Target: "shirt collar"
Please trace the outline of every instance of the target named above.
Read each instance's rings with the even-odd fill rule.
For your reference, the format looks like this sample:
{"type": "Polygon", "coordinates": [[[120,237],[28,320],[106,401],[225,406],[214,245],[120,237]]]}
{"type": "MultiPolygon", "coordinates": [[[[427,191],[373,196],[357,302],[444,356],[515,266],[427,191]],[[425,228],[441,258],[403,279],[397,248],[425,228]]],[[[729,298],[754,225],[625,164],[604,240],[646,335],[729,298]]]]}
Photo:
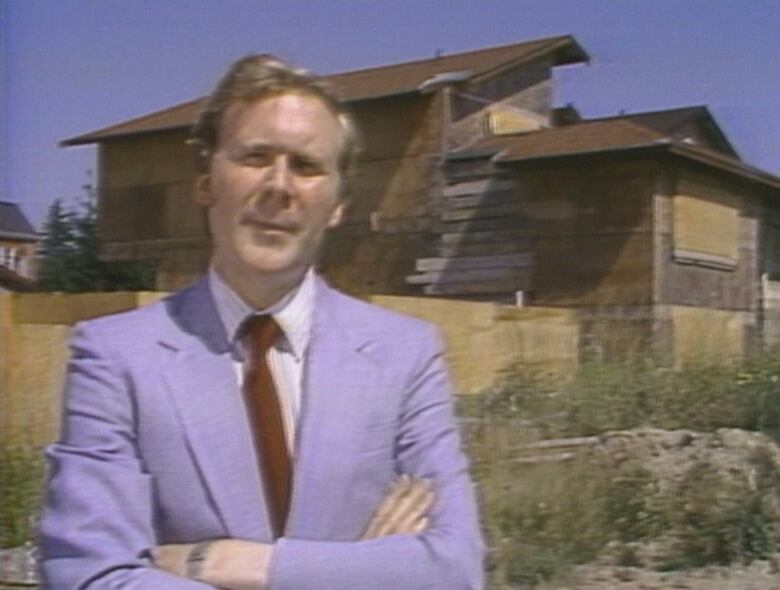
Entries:
{"type": "Polygon", "coordinates": [[[315,290],[314,270],[309,269],[301,282],[296,288],[274,304],[265,310],[255,310],[244,301],[236,292],[232,290],[212,267],[208,274],[208,283],[214,300],[218,315],[225,329],[228,339],[236,345],[238,332],[245,320],[250,316],[256,314],[270,314],[284,333],[286,343],[297,360],[302,360],[309,343],[315,290]]]}

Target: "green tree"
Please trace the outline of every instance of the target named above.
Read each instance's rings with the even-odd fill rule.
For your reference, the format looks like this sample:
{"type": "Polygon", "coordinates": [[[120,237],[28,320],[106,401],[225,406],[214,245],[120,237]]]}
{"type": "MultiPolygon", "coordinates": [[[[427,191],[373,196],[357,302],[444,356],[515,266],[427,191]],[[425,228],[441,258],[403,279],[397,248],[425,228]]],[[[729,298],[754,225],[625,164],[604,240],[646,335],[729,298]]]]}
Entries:
{"type": "Polygon", "coordinates": [[[154,288],[154,269],[149,263],[130,261],[104,261],[99,258],[99,240],[97,220],[96,194],[91,184],[85,184],[85,194],[73,209],[66,208],[60,200],[56,200],[50,207],[44,229],[45,236],[41,248],[42,257],[39,272],[39,284],[42,289],[48,291],[79,292],[132,290],[149,290],[154,288]]]}

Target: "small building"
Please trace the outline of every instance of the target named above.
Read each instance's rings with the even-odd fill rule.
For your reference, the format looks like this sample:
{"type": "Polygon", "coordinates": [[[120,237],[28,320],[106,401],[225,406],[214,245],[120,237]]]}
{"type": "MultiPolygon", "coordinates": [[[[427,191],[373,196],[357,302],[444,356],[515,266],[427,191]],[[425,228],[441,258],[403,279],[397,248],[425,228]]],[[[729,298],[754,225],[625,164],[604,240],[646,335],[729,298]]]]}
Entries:
{"type": "MultiPolygon", "coordinates": [[[[554,107],[555,68],[586,63],[589,57],[572,36],[560,36],[333,75],[327,78],[354,114],[363,148],[349,180],[350,206],[345,222],[330,238],[320,268],[336,286],[356,294],[423,295],[575,309],[580,316],[582,352],[608,355],[655,346],[664,354],[710,343],[738,356],[761,342],[780,342],[780,179],[743,162],[705,106],[584,120],[573,106],[554,107]]],[[[198,99],[67,140],[62,145],[98,144],[99,215],[103,257],[110,260],[148,260],[157,264],[157,288],[167,290],[184,286],[207,267],[209,249],[201,212],[189,199],[196,172],[184,141],[204,99],[198,99]]]]}
{"type": "Polygon", "coordinates": [[[39,237],[17,204],[0,200],[0,291],[29,291],[34,289],[36,274],[36,254],[39,237]]]}

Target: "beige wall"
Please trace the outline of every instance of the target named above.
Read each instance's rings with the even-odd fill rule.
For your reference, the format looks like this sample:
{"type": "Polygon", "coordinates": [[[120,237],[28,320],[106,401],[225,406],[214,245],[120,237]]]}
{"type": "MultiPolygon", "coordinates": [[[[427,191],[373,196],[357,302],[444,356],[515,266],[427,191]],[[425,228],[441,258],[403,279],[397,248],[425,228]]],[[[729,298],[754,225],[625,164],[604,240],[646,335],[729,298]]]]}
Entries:
{"type": "Polygon", "coordinates": [[[753,324],[753,314],[745,312],[700,308],[683,306],[668,306],[673,326],[674,361],[678,365],[691,361],[726,362],[742,358],[747,354],[747,331],[753,324]]]}
{"type": "Polygon", "coordinates": [[[370,300],[379,305],[438,324],[446,343],[448,360],[457,392],[463,394],[477,393],[488,387],[507,370],[519,365],[534,370],[568,373],[576,366],[578,354],[578,327],[575,312],[562,309],[516,308],[487,303],[409,297],[375,296],[370,300]]]}
{"type": "Polygon", "coordinates": [[[134,308],[160,297],[160,293],[96,293],[76,295],[56,294],[0,294],[0,443],[40,447],[54,439],[59,427],[60,402],[65,366],[68,356],[68,341],[71,325],[77,321],[134,308]]]}
{"type": "MultiPolygon", "coordinates": [[[[77,321],[137,307],[161,297],[163,293],[96,293],[75,295],[55,294],[0,294],[0,335],[2,339],[2,355],[0,362],[0,441],[39,446],[51,441],[56,435],[59,425],[60,399],[66,362],[69,354],[67,343],[71,325],[77,321]]],[[[492,304],[401,297],[377,296],[372,299],[377,304],[439,324],[445,338],[456,391],[464,394],[475,393],[489,386],[505,370],[518,364],[547,371],[570,371],[577,359],[577,324],[571,312],[560,310],[506,308],[492,304]]]]}

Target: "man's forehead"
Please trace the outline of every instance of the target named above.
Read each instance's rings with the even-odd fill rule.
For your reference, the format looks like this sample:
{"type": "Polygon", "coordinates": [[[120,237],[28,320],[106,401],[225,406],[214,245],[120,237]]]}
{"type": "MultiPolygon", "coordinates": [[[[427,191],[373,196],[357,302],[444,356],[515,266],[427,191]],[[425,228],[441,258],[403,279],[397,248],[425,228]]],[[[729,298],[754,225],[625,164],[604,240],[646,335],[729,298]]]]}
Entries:
{"type": "Polygon", "coordinates": [[[289,91],[260,96],[256,98],[234,101],[226,110],[221,123],[222,131],[234,131],[237,126],[243,127],[252,122],[265,122],[281,112],[286,116],[281,123],[304,123],[308,125],[317,124],[322,131],[331,131],[339,132],[341,127],[338,116],[324,100],[315,95],[301,92],[289,91]]]}

